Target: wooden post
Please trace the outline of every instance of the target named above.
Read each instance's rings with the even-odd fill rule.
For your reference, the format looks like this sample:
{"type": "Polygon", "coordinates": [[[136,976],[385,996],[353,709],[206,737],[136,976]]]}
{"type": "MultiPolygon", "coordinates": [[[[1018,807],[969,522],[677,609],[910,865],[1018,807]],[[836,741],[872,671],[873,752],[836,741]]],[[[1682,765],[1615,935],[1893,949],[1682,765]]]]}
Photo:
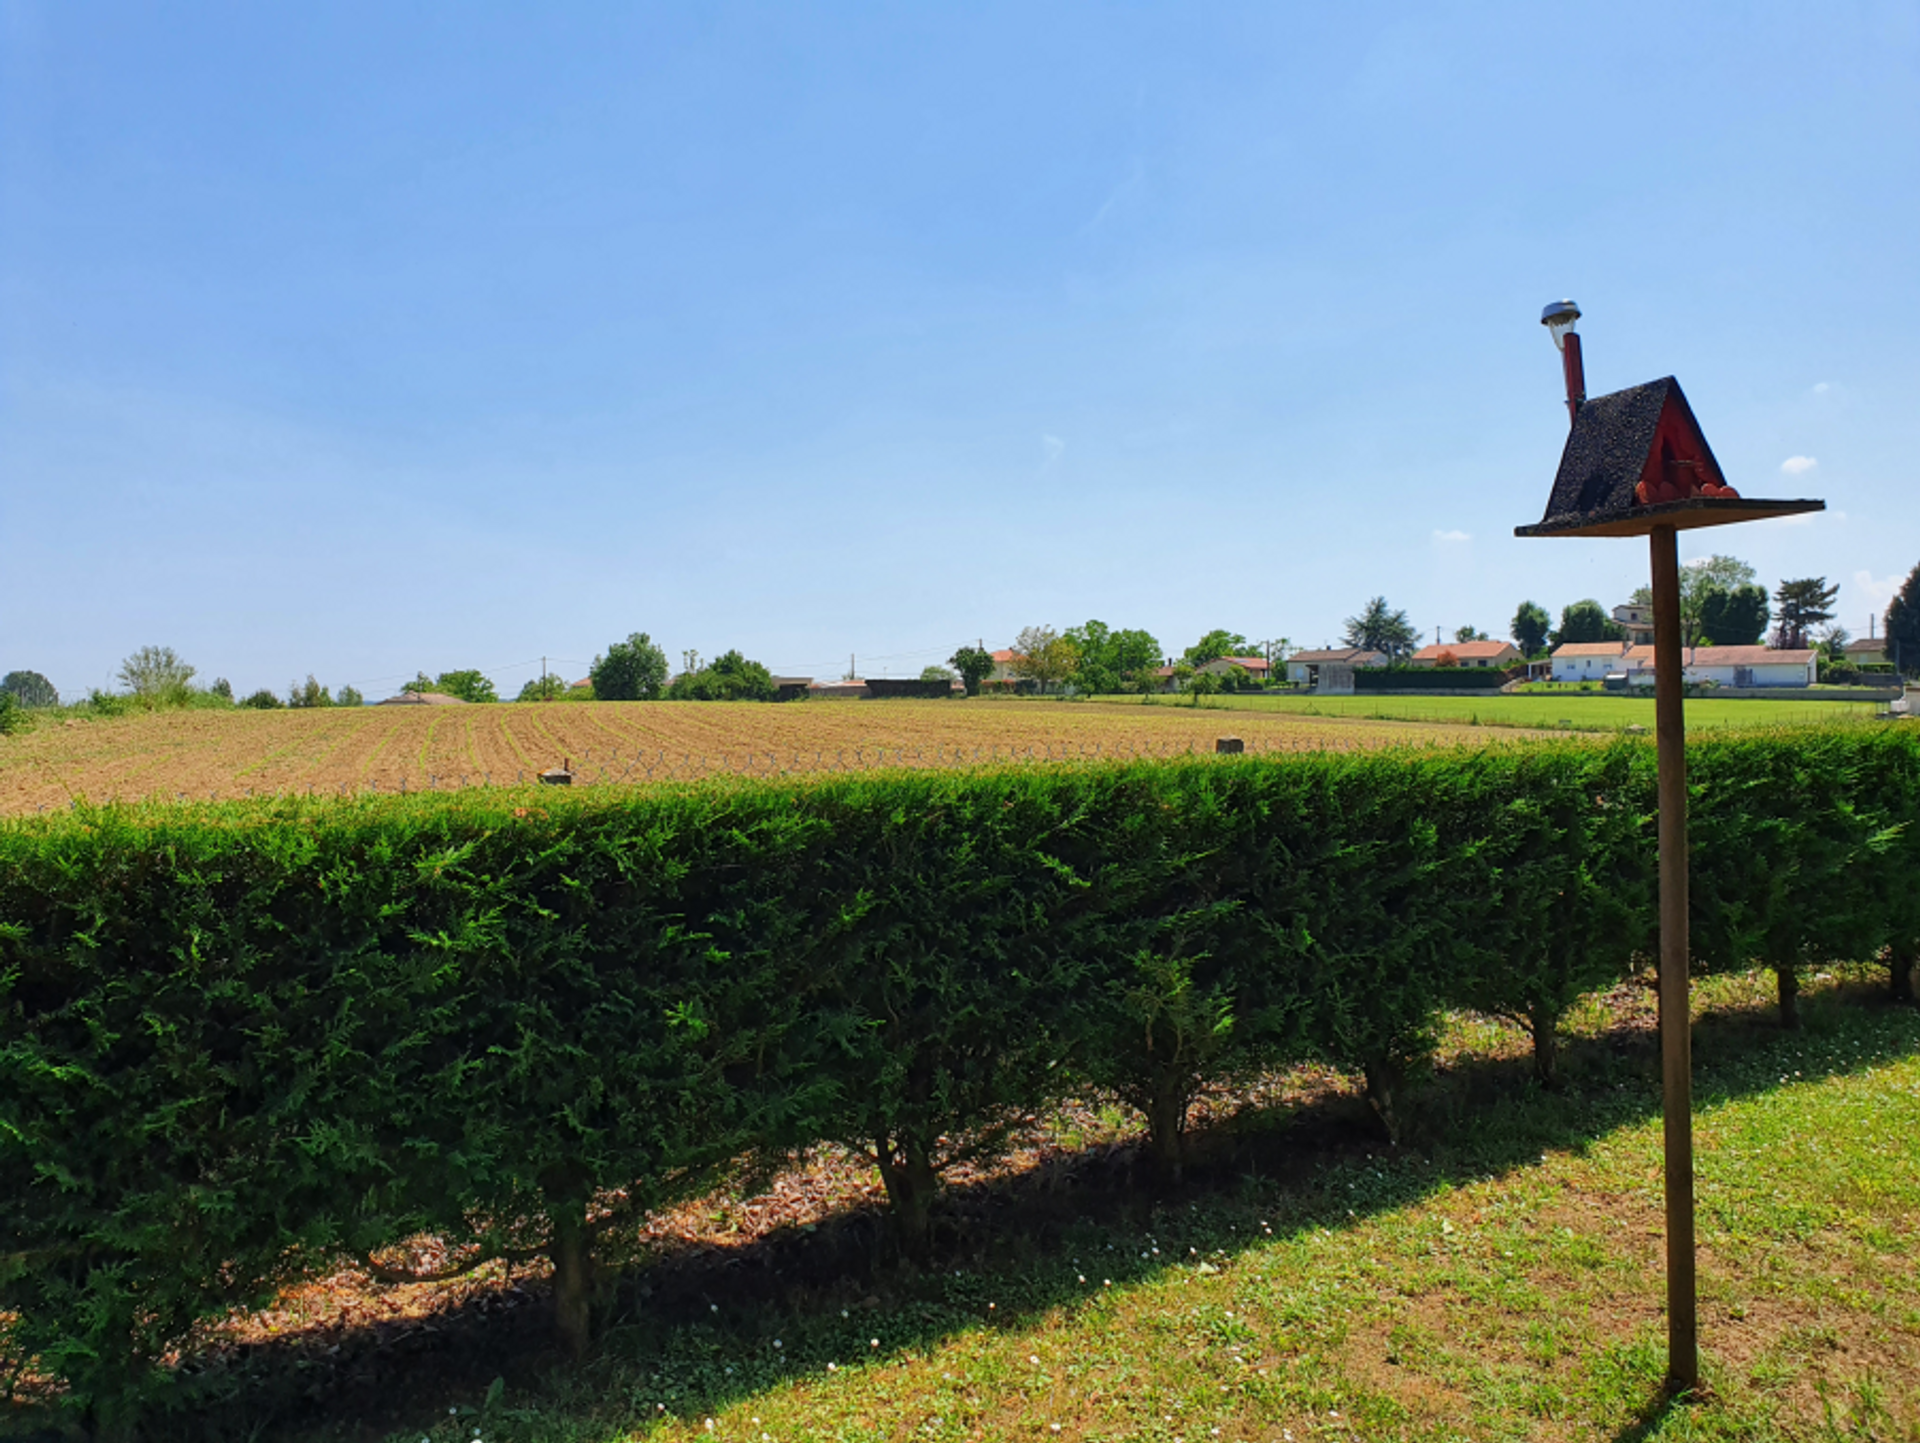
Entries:
{"type": "Polygon", "coordinates": [[[1662,525],[1650,533],[1656,676],[1656,723],[1658,762],[1659,910],[1660,933],[1659,1010],[1663,1087],[1669,1385],[1678,1392],[1698,1386],[1698,1369],[1691,1088],[1687,812],[1682,642],[1676,530],[1662,525]]]}

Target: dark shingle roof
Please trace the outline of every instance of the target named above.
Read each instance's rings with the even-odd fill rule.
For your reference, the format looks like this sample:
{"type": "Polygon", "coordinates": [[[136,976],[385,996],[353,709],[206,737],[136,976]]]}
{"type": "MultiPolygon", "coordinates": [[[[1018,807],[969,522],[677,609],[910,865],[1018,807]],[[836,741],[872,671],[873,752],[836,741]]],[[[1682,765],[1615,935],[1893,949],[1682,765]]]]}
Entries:
{"type": "Polygon", "coordinates": [[[1578,410],[1564,450],[1543,523],[1596,513],[1626,511],[1634,504],[1634,488],[1641,478],[1668,395],[1680,391],[1676,379],[1668,377],[1589,400],[1578,410]]]}

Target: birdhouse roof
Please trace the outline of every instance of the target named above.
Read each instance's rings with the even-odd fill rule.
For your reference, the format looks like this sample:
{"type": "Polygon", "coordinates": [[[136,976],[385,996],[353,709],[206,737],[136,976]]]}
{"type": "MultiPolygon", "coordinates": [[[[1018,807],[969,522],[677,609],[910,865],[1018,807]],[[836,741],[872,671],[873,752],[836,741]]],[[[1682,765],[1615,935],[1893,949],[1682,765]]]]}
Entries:
{"type": "Polygon", "coordinates": [[[1707,497],[1643,504],[1635,496],[1641,481],[1661,477],[1673,465],[1724,486],[1723,474],[1675,377],[1667,377],[1589,400],[1579,407],[1566,443],[1545,514],[1538,525],[1516,528],[1516,535],[1639,535],[1665,524],[1680,529],[1824,509],[1822,502],[1707,497]]]}

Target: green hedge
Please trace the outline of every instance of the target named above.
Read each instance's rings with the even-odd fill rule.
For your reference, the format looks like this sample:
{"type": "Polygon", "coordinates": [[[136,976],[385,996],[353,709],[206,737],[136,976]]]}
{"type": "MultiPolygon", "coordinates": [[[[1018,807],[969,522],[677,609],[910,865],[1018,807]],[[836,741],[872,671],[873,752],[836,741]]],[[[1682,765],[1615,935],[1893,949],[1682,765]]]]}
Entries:
{"type": "Polygon", "coordinates": [[[1356,691],[1419,689],[1466,689],[1496,691],[1508,680],[1506,672],[1497,668],[1462,667],[1454,668],[1394,667],[1390,668],[1360,668],[1353,671],[1356,691]]]}
{"type": "MultiPolygon", "coordinates": [[[[999,1148],[1009,1128],[1090,1083],[1112,1088],[1143,1112],[1156,1157],[1177,1170],[1188,1102],[1207,1085],[1308,1059],[1359,1072],[1389,1128],[1442,1009],[1470,1007],[1527,1021],[1549,1072],[1555,1021],[1575,997],[1618,978],[1653,946],[1653,755],[1644,742],[1613,745],[914,772],[774,784],[733,781],[614,794],[480,793],[353,801],[101,809],[0,827],[0,1349],[62,1375],[102,1433],[126,1427],[138,1405],[187,1399],[191,1376],[153,1365],[194,1326],[352,1255],[393,1277],[376,1252],[425,1229],[449,1238],[465,1260],[544,1253],[554,1262],[560,1331],[577,1348],[591,1336],[606,1270],[648,1212],[732,1177],[743,1186],[794,1148],[832,1139],[866,1150],[884,1177],[904,1245],[922,1246],[943,1167],[999,1148]]],[[[1695,745],[1694,946],[1702,968],[1775,963],[1784,983],[1806,962],[1920,947],[1920,746],[1906,729],[1853,727],[1695,745]]]]}

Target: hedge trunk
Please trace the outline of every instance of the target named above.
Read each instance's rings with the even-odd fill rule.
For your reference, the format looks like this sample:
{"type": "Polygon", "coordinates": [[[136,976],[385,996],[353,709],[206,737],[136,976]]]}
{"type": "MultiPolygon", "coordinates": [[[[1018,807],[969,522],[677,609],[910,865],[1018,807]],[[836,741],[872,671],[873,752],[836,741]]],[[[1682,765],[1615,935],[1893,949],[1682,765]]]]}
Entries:
{"type": "Polygon", "coordinates": [[[916,1258],[924,1256],[929,1246],[931,1206],[939,1186],[938,1174],[932,1163],[931,1151],[919,1137],[908,1134],[896,1146],[884,1138],[877,1139],[875,1148],[881,1174],[889,1199],[895,1235],[904,1254],[916,1258]]]}
{"type": "Polygon", "coordinates": [[[1915,973],[1920,970],[1920,959],[1895,949],[1890,956],[1890,989],[1893,1000],[1898,1003],[1914,1004],[1916,1000],[1915,973]]]}
{"type": "Polygon", "coordinates": [[[547,1250],[552,1265],[556,1331],[572,1357],[583,1357],[593,1340],[593,1309],[595,1278],[595,1265],[583,1207],[569,1206],[551,1215],[552,1237],[547,1250]]]}
{"type": "Polygon", "coordinates": [[[1799,996],[1799,984],[1796,967],[1792,964],[1779,964],[1775,967],[1777,982],[1781,1025],[1787,1029],[1798,1029],[1800,1025],[1799,996]]]}
{"type": "Polygon", "coordinates": [[[1367,1097],[1381,1121],[1391,1142],[1397,1144],[1400,1140],[1402,1120],[1399,1114],[1399,1097],[1402,1081],[1401,1069],[1388,1059],[1375,1059],[1367,1062],[1364,1071],[1367,1097]]]}
{"type": "Polygon", "coordinates": [[[1155,1080],[1147,1109],[1149,1154],[1159,1175],[1169,1182],[1178,1183],[1183,1175],[1185,1156],[1185,1125],[1189,1101],[1189,1081],[1184,1078],[1167,1077],[1155,1080]]]}
{"type": "Polygon", "coordinates": [[[1535,1002],[1529,1005],[1528,1022],[1533,1045],[1534,1074],[1537,1082],[1546,1087],[1556,1086],[1558,1082],[1557,1061],[1557,1012],[1543,1003],[1535,1002]]]}

